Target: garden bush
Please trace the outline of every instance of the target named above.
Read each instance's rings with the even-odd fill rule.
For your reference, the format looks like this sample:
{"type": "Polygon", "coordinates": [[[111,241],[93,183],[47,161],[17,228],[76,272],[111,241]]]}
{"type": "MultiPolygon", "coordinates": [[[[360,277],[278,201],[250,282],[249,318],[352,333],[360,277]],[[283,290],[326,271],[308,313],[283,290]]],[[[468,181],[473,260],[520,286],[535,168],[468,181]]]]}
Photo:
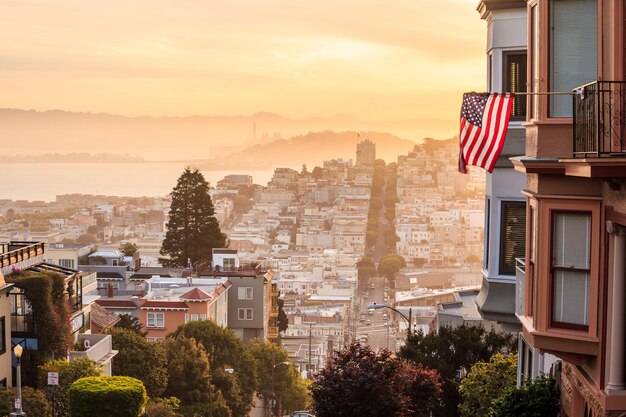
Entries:
{"type": "Polygon", "coordinates": [[[136,417],[140,416],[147,400],[146,390],[142,382],[136,378],[117,376],[111,377],[103,376],[82,378],[73,383],[69,391],[70,417],[136,417]]]}

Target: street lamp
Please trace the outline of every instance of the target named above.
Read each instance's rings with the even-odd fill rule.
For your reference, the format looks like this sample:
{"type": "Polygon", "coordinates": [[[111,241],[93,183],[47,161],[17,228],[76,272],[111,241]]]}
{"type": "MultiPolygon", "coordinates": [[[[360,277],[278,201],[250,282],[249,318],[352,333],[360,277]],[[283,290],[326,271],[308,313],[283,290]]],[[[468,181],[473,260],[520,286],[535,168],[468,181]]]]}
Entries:
{"type": "Polygon", "coordinates": [[[15,412],[10,414],[11,417],[16,416],[27,416],[22,411],[21,373],[21,357],[23,352],[23,348],[19,343],[14,347],[13,351],[17,361],[16,370],[16,380],[17,388],[16,393],[15,408],[15,412]]]}
{"type": "Polygon", "coordinates": [[[412,308],[409,308],[409,314],[408,318],[402,313],[398,310],[390,306],[381,304],[373,303],[372,303],[368,305],[368,309],[372,309],[373,310],[385,308],[389,309],[397,313],[406,321],[408,325],[408,329],[407,338],[407,340],[410,335],[411,337],[412,329],[412,308]]]}
{"type": "Polygon", "coordinates": [[[274,364],[271,368],[271,382],[272,398],[272,402],[270,410],[270,416],[272,417],[274,416],[275,402],[276,404],[275,393],[275,381],[274,370],[277,366],[282,365],[288,365],[291,363],[287,361],[285,361],[278,363],[274,364]]]}

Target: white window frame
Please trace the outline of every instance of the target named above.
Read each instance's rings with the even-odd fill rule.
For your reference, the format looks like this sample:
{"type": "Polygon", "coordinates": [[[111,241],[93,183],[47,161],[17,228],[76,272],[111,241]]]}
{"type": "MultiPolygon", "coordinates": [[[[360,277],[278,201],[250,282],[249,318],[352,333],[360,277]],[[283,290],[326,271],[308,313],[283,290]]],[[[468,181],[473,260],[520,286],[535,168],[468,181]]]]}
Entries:
{"type": "Polygon", "coordinates": [[[247,320],[253,320],[253,308],[239,308],[238,311],[238,319],[242,321],[247,320]]]}
{"type": "Polygon", "coordinates": [[[150,328],[164,328],[165,326],[165,317],[164,313],[152,312],[148,312],[147,315],[147,327],[150,328]],[[160,325],[159,323],[160,320],[160,325]]]}
{"type": "Polygon", "coordinates": [[[239,287],[238,290],[238,299],[241,300],[252,300],[253,298],[253,287],[239,287]]]}

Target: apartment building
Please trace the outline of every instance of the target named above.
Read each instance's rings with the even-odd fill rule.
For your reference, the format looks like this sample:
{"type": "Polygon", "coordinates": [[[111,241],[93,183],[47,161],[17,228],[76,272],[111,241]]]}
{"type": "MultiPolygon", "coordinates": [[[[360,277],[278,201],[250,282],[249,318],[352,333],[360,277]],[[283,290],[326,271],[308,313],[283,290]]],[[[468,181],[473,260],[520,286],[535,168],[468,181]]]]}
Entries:
{"type": "MultiPolygon", "coordinates": [[[[518,268],[517,282],[521,304],[517,315],[522,326],[523,347],[520,354],[523,370],[527,371],[530,348],[555,355],[562,361],[561,384],[562,415],[571,417],[622,416],[626,410],[625,334],[626,226],[626,121],[624,115],[626,108],[624,2],[605,0],[531,0],[527,2],[528,36],[528,85],[532,92],[571,92],[575,94],[548,95],[538,94],[527,99],[525,152],[522,156],[511,158],[516,171],[527,175],[523,193],[526,199],[526,253],[523,268],[518,268]]],[[[494,5],[508,2],[484,1],[494,5]]]]}
{"type": "Polygon", "coordinates": [[[237,250],[221,248],[216,248],[212,250],[213,267],[199,268],[198,273],[199,277],[226,277],[231,284],[231,288],[228,292],[228,328],[233,330],[235,334],[245,341],[257,338],[262,339],[278,339],[278,290],[272,279],[274,274],[272,270],[263,271],[258,264],[250,265],[240,265],[237,250]]]}

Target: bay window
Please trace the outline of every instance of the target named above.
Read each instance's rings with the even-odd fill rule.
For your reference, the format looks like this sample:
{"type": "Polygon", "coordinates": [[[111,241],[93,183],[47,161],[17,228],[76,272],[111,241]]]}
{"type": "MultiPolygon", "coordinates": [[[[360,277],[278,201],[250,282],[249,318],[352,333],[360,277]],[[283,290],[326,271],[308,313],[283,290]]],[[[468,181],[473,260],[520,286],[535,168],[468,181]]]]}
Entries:
{"type": "Polygon", "coordinates": [[[552,285],[552,313],[551,322],[552,326],[568,328],[579,330],[587,330],[589,322],[590,286],[591,252],[591,213],[579,212],[554,212],[552,227],[552,263],[551,267],[552,285]]]}

